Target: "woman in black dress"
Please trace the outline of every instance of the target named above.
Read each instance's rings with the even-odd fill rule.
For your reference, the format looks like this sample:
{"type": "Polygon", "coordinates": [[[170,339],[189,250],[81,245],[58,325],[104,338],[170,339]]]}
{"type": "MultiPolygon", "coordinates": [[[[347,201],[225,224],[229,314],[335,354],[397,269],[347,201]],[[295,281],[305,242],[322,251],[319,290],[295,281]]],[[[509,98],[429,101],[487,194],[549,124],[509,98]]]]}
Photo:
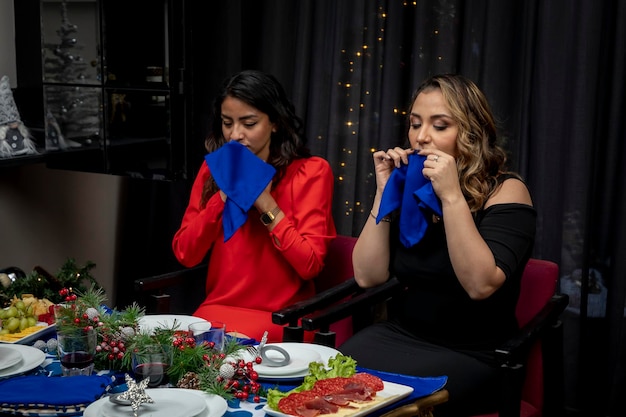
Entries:
{"type": "Polygon", "coordinates": [[[356,281],[363,287],[377,286],[395,275],[407,288],[389,305],[389,319],[365,328],[340,347],[342,353],[352,356],[360,366],[386,371],[421,376],[448,375],[449,402],[437,408],[437,415],[469,415],[496,410],[498,399],[498,372],[492,358],[494,348],[516,331],[515,309],[523,270],[533,248],[536,217],[529,190],[518,175],[507,170],[505,152],[496,142],[496,125],[485,96],[473,82],[459,75],[438,75],[427,80],[416,90],[410,111],[408,134],[409,146],[377,151],[373,155],[377,186],[372,210],[354,248],[353,259],[356,281]],[[388,213],[389,201],[384,196],[387,184],[414,194],[388,213]],[[438,208],[430,205],[411,206],[414,196],[422,196],[427,203],[429,191],[438,208]],[[418,179],[425,183],[420,191],[408,189],[412,179],[418,179]]]}

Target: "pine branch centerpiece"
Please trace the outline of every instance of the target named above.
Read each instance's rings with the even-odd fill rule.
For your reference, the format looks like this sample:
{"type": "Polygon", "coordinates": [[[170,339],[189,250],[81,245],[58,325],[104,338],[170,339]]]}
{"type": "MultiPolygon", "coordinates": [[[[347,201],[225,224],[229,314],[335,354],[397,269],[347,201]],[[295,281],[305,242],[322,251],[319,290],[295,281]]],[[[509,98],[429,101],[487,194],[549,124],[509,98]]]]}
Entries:
{"type": "MultiPolygon", "coordinates": [[[[138,381],[147,373],[137,372],[137,365],[141,363],[141,358],[156,354],[162,354],[167,358],[162,364],[161,379],[154,374],[149,375],[152,384],[161,385],[166,382],[175,387],[200,390],[223,397],[227,400],[234,399],[245,401],[259,402],[263,394],[254,365],[261,362],[259,357],[254,361],[246,361],[242,359],[245,348],[234,338],[228,337],[222,351],[218,351],[213,343],[196,344],[195,340],[175,319],[171,327],[162,327],[147,331],[142,330],[140,324],[141,318],[145,316],[145,309],[134,303],[121,311],[105,307],[106,297],[102,289],[93,284],[85,292],[63,288],[59,292],[64,302],[55,306],[57,332],[74,332],[78,333],[93,330],[97,331],[97,342],[95,358],[95,370],[111,370],[132,373],[138,381]]],[[[154,360],[151,366],[156,366],[154,360]]]]}

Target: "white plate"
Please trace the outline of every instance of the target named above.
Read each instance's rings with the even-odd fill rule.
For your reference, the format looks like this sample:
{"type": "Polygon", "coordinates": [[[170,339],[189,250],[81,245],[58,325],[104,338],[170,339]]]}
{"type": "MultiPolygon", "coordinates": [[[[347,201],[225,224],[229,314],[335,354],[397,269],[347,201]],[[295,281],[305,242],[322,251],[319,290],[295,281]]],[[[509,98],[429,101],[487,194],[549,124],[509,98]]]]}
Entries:
{"type": "Polygon", "coordinates": [[[0,346],[0,370],[8,368],[16,364],[22,360],[22,356],[20,352],[9,347],[0,346]]]}
{"type": "MultiPolygon", "coordinates": [[[[193,390],[174,388],[158,388],[154,389],[147,389],[146,392],[155,400],[155,404],[142,404],[138,411],[138,415],[146,415],[147,405],[155,406],[157,398],[165,397],[166,398],[182,398],[181,394],[192,393],[205,401],[205,408],[196,417],[222,417],[227,410],[227,404],[224,398],[197,390],[193,390]]],[[[83,413],[83,417],[104,417],[104,405],[112,404],[107,396],[98,400],[87,407],[83,413]]],[[[176,416],[187,417],[181,412],[181,404],[179,400],[178,407],[175,411],[170,410],[168,414],[162,414],[168,417],[176,416]]],[[[128,415],[132,416],[132,408],[128,406],[122,406],[128,409],[128,415]]],[[[149,414],[152,416],[162,415],[160,409],[158,413],[149,414]]],[[[126,415],[120,412],[120,416],[126,415]]]]}
{"type": "MultiPolygon", "coordinates": [[[[314,349],[310,349],[309,344],[299,344],[296,346],[290,346],[286,347],[281,343],[273,343],[266,346],[278,346],[284,348],[290,356],[290,361],[286,366],[274,367],[261,364],[255,364],[254,369],[258,374],[260,378],[269,377],[282,376],[286,375],[293,376],[293,374],[305,372],[305,376],[308,372],[310,362],[322,362],[320,353],[314,349]]],[[[274,351],[267,351],[267,355],[271,358],[282,359],[282,355],[274,351]]]]}
{"type": "MultiPolygon", "coordinates": [[[[384,381],[384,387],[382,391],[377,392],[376,398],[380,399],[380,401],[375,401],[372,405],[368,405],[365,403],[357,409],[355,409],[353,413],[341,414],[344,417],[358,417],[363,416],[385,407],[406,397],[413,392],[413,388],[409,386],[384,381]]],[[[279,412],[272,409],[267,404],[263,407],[263,411],[267,414],[274,417],[292,417],[291,415],[279,412]]]]}
{"type": "Polygon", "coordinates": [[[6,369],[0,370],[0,378],[18,375],[29,371],[41,365],[45,359],[45,354],[37,348],[15,344],[2,345],[2,347],[15,350],[21,354],[22,360],[14,365],[6,369]]]}
{"type": "Polygon", "coordinates": [[[159,328],[171,329],[176,324],[178,329],[176,330],[187,331],[189,324],[196,322],[207,321],[198,317],[183,315],[171,315],[165,314],[163,315],[147,315],[142,317],[139,321],[140,330],[143,332],[152,332],[154,329],[159,328]]]}
{"type": "MultiPolygon", "coordinates": [[[[292,350],[305,349],[316,352],[320,358],[316,360],[326,365],[331,357],[333,357],[340,353],[339,351],[333,348],[321,345],[310,343],[284,342],[286,343],[275,343],[274,345],[281,347],[289,352],[293,360],[293,355],[291,355],[292,350]]],[[[260,379],[269,380],[280,380],[301,379],[308,375],[308,364],[305,369],[296,372],[275,374],[271,375],[267,374],[263,374],[258,370],[261,369],[261,365],[254,365],[255,372],[256,370],[260,379]]],[[[287,367],[281,367],[273,369],[282,369],[287,367]]],[[[271,368],[266,366],[263,368],[271,368]]]]}
{"type": "Polygon", "coordinates": [[[35,325],[42,328],[19,339],[15,340],[4,340],[0,339],[0,343],[15,344],[32,344],[37,340],[43,337],[46,333],[51,333],[55,330],[56,326],[54,323],[50,325],[44,322],[39,322],[35,325]]]}
{"type": "MultiPolygon", "coordinates": [[[[166,389],[146,389],[146,394],[151,397],[154,402],[141,404],[138,414],[154,417],[170,417],[174,416],[187,417],[194,417],[199,415],[206,410],[207,406],[206,402],[198,396],[192,393],[175,391],[166,389]]],[[[134,414],[131,406],[113,403],[110,400],[103,403],[100,412],[101,417],[120,417],[127,416],[132,417],[134,414]]]]}

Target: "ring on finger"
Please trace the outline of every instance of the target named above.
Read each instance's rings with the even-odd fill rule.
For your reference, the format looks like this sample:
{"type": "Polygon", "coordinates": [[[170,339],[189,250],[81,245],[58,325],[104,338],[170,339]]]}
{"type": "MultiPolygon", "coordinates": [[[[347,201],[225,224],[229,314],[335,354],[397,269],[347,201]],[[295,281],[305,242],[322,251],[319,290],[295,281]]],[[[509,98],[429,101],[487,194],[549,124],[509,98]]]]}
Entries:
{"type": "Polygon", "coordinates": [[[433,160],[435,161],[433,162],[438,162],[439,156],[437,155],[435,155],[433,160]]]}

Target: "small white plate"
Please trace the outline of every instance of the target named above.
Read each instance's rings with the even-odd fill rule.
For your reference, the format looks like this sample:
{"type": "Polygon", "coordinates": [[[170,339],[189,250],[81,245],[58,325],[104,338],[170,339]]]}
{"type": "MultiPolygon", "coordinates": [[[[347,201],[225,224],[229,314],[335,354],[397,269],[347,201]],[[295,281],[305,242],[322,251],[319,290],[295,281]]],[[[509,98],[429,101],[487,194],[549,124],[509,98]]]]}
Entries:
{"type": "Polygon", "coordinates": [[[6,347],[0,345],[0,370],[3,370],[12,366],[16,364],[22,360],[22,356],[20,352],[16,350],[6,347]]]}
{"type": "MultiPolygon", "coordinates": [[[[372,404],[364,403],[356,405],[359,408],[350,413],[350,417],[359,417],[364,416],[385,407],[406,397],[413,392],[413,388],[409,386],[384,381],[384,387],[382,391],[377,392],[376,399],[372,404]]],[[[263,407],[263,411],[267,414],[274,417],[291,417],[293,416],[271,409],[267,404],[263,407]]]]}
{"type": "Polygon", "coordinates": [[[16,351],[21,355],[22,360],[14,365],[0,371],[0,378],[18,375],[29,371],[41,365],[45,359],[45,354],[40,350],[33,347],[16,344],[8,344],[6,345],[2,345],[2,347],[16,351]]]}
{"type": "MultiPolygon", "coordinates": [[[[224,398],[197,390],[193,390],[174,388],[157,388],[153,389],[147,389],[145,392],[155,400],[155,404],[142,404],[138,411],[138,415],[147,415],[148,406],[157,406],[157,399],[165,398],[169,400],[176,399],[177,409],[171,410],[164,414],[161,409],[154,408],[151,416],[159,416],[161,415],[169,417],[173,416],[188,417],[222,417],[227,410],[227,404],[224,398]],[[188,393],[196,396],[204,400],[203,408],[197,415],[187,414],[187,410],[186,405],[181,402],[186,398],[189,399],[187,395],[188,393]]],[[[104,397],[89,405],[83,413],[83,417],[105,417],[105,405],[108,409],[108,404],[112,404],[108,397],[104,397]]],[[[118,413],[119,416],[127,415],[132,416],[132,408],[129,406],[121,406],[126,408],[129,413],[118,413]]]]}
{"type": "Polygon", "coordinates": [[[164,314],[162,315],[144,315],[139,321],[140,331],[149,333],[153,332],[154,329],[159,328],[171,329],[175,324],[177,330],[183,331],[187,331],[189,324],[196,322],[207,321],[199,317],[184,315],[174,315],[164,314]]]}
{"type": "MultiPolygon", "coordinates": [[[[272,344],[281,347],[288,352],[293,360],[294,356],[291,352],[295,350],[301,351],[303,349],[315,352],[319,355],[318,358],[312,361],[322,362],[325,366],[327,364],[329,359],[341,353],[337,350],[333,348],[321,345],[309,343],[284,342],[272,344]]],[[[277,371],[279,372],[272,375],[259,371],[262,370],[272,369],[279,370],[287,367],[281,367],[273,368],[266,366],[262,368],[262,364],[254,365],[255,370],[259,374],[259,378],[263,380],[274,380],[278,381],[293,380],[300,380],[308,374],[308,365],[303,369],[299,371],[283,372],[277,371]]]]}
{"type": "MultiPolygon", "coordinates": [[[[260,378],[267,377],[273,377],[278,376],[291,375],[305,371],[308,373],[309,365],[312,362],[321,362],[321,354],[315,350],[308,347],[308,344],[301,344],[297,346],[290,346],[286,347],[281,343],[273,343],[266,346],[276,346],[284,348],[290,356],[290,361],[287,365],[275,367],[264,365],[263,363],[254,365],[254,369],[258,374],[260,378]]],[[[276,359],[282,359],[283,356],[273,351],[268,351],[267,354],[271,359],[275,353],[276,359]]]]}

